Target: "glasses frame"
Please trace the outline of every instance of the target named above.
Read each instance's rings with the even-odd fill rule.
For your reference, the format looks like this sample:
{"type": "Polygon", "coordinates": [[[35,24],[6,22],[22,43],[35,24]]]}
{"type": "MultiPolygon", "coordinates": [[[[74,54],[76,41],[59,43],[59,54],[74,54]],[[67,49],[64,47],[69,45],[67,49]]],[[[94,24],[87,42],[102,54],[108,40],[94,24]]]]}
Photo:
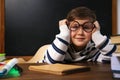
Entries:
{"type": "Polygon", "coordinates": [[[78,21],[75,21],[71,23],[77,22],[79,26],[76,30],[71,30],[70,23],[68,28],[70,29],[69,30],[73,31],[77,31],[81,26],[83,30],[88,33],[92,32],[95,27],[95,24],[94,26],[93,22],[86,22],[82,24],[81,25],[78,21]],[[93,24],[93,26],[91,30],[89,31],[85,30],[84,27],[84,25],[87,23],[92,23],[93,24]]]}

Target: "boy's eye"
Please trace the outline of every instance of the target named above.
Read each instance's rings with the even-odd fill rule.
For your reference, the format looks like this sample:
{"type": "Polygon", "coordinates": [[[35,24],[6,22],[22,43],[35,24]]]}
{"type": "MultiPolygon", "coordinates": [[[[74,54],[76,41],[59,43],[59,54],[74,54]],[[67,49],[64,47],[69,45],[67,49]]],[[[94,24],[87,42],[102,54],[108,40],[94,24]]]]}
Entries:
{"type": "Polygon", "coordinates": [[[80,27],[76,26],[70,27],[71,31],[72,29],[73,31],[78,29],[80,27]]]}
{"type": "Polygon", "coordinates": [[[72,24],[71,27],[74,28],[78,28],[79,26],[79,24],[72,24]]]}
{"type": "Polygon", "coordinates": [[[72,24],[70,27],[71,30],[77,30],[79,27],[79,25],[77,24],[72,24]]]}
{"type": "Polygon", "coordinates": [[[93,23],[89,22],[87,22],[83,24],[79,24],[79,22],[75,21],[71,23],[69,28],[71,31],[75,31],[79,29],[81,26],[83,30],[87,32],[91,32],[92,31],[94,27],[93,23]]]}
{"type": "Polygon", "coordinates": [[[86,29],[90,29],[94,27],[92,23],[87,23],[83,25],[83,28],[86,29]]]}
{"type": "Polygon", "coordinates": [[[86,25],[82,28],[86,29],[90,29],[91,27],[86,25]]]}

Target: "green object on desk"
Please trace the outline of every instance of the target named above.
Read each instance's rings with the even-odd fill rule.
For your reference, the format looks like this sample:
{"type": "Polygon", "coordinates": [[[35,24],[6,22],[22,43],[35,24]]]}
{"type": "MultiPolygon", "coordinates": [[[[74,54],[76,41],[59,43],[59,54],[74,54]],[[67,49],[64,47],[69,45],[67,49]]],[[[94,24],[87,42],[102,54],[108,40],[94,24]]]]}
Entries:
{"type": "Polygon", "coordinates": [[[5,56],[5,53],[0,53],[0,56],[5,56]]]}
{"type": "Polygon", "coordinates": [[[20,68],[20,67],[16,65],[12,68],[11,69],[6,75],[1,76],[2,78],[6,78],[17,77],[21,76],[22,68],[20,68]]]}
{"type": "Polygon", "coordinates": [[[5,60],[6,58],[5,57],[5,53],[0,53],[0,62],[5,60]]]}
{"type": "Polygon", "coordinates": [[[5,77],[19,77],[20,75],[19,69],[18,71],[17,69],[13,67],[8,73],[5,77]]]}

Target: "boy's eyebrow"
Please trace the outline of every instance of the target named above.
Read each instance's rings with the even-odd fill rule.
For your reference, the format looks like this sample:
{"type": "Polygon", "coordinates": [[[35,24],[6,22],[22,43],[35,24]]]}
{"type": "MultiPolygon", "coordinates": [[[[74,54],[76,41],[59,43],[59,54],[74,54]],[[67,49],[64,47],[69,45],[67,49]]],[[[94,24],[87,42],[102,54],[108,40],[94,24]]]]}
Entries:
{"type": "Polygon", "coordinates": [[[74,20],[73,23],[74,21],[79,23],[81,25],[88,22],[92,23],[93,22],[87,21],[81,24],[78,22],[80,21],[74,20]]]}

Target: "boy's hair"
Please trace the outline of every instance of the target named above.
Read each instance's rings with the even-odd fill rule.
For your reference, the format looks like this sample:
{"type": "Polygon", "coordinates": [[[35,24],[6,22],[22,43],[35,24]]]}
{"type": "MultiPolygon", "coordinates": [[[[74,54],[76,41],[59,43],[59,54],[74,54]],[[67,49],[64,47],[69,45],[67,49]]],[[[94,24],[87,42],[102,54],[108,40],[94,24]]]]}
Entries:
{"type": "Polygon", "coordinates": [[[94,13],[95,12],[86,7],[78,7],[73,9],[68,13],[67,18],[67,19],[69,22],[74,20],[77,19],[88,19],[92,22],[96,21],[96,14],[94,13]]]}

